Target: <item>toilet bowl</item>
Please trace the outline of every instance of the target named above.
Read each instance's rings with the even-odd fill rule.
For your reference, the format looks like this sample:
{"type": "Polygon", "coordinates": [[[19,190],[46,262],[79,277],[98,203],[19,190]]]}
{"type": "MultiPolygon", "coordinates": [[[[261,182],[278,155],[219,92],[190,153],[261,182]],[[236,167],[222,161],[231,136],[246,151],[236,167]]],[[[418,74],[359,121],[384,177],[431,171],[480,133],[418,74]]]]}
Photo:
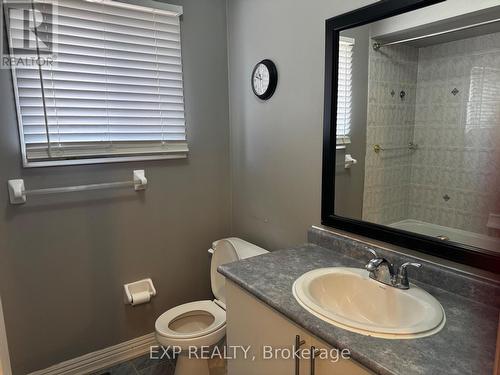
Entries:
{"type": "Polygon", "coordinates": [[[159,344],[165,347],[180,349],[182,354],[177,357],[175,375],[209,375],[208,360],[198,353],[198,348],[215,346],[225,336],[226,328],[225,293],[225,278],[217,272],[217,266],[239,260],[267,253],[264,249],[238,238],[228,238],[214,242],[209,252],[212,254],[210,275],[212,291],[215,297],[214,301],[208,300],[196,301],[177,306],[165,312],[157,319],[155,324],[156,338],[159,344]]]}

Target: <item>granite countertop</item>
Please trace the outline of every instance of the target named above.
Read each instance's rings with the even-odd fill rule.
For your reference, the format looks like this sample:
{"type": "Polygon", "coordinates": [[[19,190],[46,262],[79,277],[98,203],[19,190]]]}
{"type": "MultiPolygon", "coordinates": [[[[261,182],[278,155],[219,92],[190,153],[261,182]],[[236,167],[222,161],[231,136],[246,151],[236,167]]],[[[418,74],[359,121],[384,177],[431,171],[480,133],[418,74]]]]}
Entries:
{"type": "Polygon", "coordinates": [[[297,324],[334,347],[340,349],[349,348],[353,359],[376,373],[386,375],[439,374],[454,374],[489,375],[493,373],[497,328],[499,313],[497,309],[433,286],[419,282],[417,284],[438,299],[444,308],[447,320],[445,327],[438,333],[429,337],[407,340],[392,340],[369,337],[336,327],[316,317],[301,307],[292,295],[292,286],[295,280],[304,273],[317,268],[337,266],[362,267],[365,262],[345,256],[340,253],[311,244],[307,244],[299,247],[278,251],[220,266],[218,270],[229,279],[297,324]]]}

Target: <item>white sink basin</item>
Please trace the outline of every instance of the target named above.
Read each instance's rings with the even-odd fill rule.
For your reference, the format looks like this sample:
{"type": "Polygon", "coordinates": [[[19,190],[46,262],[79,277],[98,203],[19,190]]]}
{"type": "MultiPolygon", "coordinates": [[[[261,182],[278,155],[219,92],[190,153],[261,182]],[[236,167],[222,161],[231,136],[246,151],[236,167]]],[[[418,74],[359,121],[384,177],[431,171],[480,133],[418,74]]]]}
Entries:
{"type": "Polygon", "coordinates": [[[440,331],[445,323],[445,313],[440,303],[432,296],[422,289],[414,285],[410,285],[410,289],[404,290],[385,285],[369,278],[368,271],[363,269],[334,267],[318,269],[306,273],[297,279],[293,286],[293,294],[300,305],[310,312],[323,320],[347,330],[370,336],[391,339],[413,339],[432,335],[440,331]]]}

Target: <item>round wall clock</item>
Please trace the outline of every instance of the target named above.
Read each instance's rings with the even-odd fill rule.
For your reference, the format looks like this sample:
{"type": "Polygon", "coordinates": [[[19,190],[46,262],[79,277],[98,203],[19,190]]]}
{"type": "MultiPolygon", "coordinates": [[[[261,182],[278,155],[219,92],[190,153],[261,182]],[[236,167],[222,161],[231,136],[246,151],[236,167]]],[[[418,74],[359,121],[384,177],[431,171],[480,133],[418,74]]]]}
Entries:
{"type": "Polygon", "coordinates": [[[258,63],[254,68],[252,74],[252,78],[251,82],[253,91],[256,96],[262,100],[266,100],[270,98],[274,93],[277,86],[278,78],[278,74],[276,66],[271,60],[265,59],[258,63]]]}

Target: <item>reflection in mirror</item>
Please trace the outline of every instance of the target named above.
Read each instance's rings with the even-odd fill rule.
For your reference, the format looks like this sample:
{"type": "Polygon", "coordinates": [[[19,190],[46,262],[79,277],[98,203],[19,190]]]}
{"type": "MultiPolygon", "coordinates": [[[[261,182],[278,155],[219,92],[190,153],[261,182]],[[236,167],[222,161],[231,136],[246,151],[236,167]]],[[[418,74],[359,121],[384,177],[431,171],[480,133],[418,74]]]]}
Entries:
{"type": "MultiPolygon", "coordinates": [[[[411,12],[341,32],[339,51],[339,74],[337,120],[337,161],[335,179],[335,215],[362,220],[500,253],[500,7],[488,9],[439,20],[416,17],[411,12]],[[419,25],[414,24],[416,19],[424,21],[419,25]]],[[[453,2],[446,2],[431,7],[453,7],[453,2]]],[[[437,14],[427,9],[426,15],[437,14]]]]}

